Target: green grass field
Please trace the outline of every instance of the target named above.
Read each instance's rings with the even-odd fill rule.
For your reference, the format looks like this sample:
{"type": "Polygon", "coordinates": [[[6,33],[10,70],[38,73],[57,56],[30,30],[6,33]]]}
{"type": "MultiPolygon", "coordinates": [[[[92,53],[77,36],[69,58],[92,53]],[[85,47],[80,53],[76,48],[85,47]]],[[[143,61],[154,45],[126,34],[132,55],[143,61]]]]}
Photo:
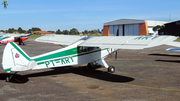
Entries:
{"type": "Polygon", "coordinates": [[[180,38],[179,38],[174,41],[179,41],[180,43],[180,38]]]}
{"type": "Polygon", "coordinates": [[[42,35],[31,35],[30,38],[37,38],[41,36],[44,36],[42,35]]]}

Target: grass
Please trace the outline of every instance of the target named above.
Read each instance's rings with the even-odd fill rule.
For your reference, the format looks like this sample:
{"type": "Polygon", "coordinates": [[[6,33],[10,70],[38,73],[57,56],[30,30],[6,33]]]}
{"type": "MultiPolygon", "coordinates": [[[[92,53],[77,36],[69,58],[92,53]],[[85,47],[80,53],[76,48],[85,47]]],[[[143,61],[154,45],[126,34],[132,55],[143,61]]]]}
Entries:
{"type": "Polygon", "coordinates": [[[180,38],[179,38],[174,41],[176,41],[180,42],[180,38]]]}
{"type": "Polygon", "coordinates": [[[37,38],[41,36],[44,36],[42,35],[31,35],[30,38],[37,38]]]}

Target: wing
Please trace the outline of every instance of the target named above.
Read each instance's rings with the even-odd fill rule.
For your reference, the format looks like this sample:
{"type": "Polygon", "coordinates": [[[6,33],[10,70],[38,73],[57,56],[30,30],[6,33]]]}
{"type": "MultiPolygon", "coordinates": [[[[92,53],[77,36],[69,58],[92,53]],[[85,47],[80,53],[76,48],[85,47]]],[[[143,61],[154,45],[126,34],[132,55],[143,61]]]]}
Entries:
{"type": "Polygon", "coordinates": [[[86,36],[82,36],[64,35],[57,35],[53,34],[55,35],[48,35],[37,38],[35,41],[40,42],[44,42],[58,44],[65,45],[69,45],[76,42],[77,41],[83,38],[86,40],[78,46],[85,46],[96,47],[107,48],[124,49],[141,49],[153,47],[165,44],[168,45],[176,46],[180,47],[180,43],[177,43],[173,42],[173,41],[178,38],[174,36],[110,36],[92,37],[84,38],[86,36]]]}
{"type": "Polygon", "coordinates": [[[3,37],[15,37],[26,36],[30,34],[4,34],[3,37]]]}
{"type": "MultiPolygon", "coordinates": [[[[102,37],[94,37],[89,39],[84,42],[85,43],[80,44],[80,46],[91,46],[104,48],[108,48],[125,49],[141,49],[153,47],[165,44],[171,43],[176,39],[178,38],[174,36],[110,36],[106,37],[108,36],[104,36],[102,37]]],[[[179,45],[180,47],[180,42],[179,45]]],[[[173,45],[172,43],[171,45],[173,45]]]]}
{"type": "Polygon", "coordinates": [[[36,39],[35,40],[35,41],[40,42],[52,43],[57,44],[65,45],[69,45],[83,38],[84,37],[86,36],[82,36],[68,35],[58,35],[54,34],[52,35],[47,35],[40,37],[36,39]]]}

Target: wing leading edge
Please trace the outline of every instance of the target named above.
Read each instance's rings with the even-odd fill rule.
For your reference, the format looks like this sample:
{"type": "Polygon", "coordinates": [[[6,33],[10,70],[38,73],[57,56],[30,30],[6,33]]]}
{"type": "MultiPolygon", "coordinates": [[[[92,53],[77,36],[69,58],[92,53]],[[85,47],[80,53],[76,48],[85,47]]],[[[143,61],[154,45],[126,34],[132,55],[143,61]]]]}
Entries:
{"type": "MultiPolygon", "coordinates": [[[[174,41],[174,40],[178,38],[174,36],[111,36],[105,37],[107,36],[104,36],[100,37],[94,37],[89,39],[84,42],[85,43],[80,44],[80,46],[91,46],[104,48],[108,48],[125,49],[141,49],[153,47],[165,44],[168,45],[174,41]]],[[[179,45],[180,47],[180,42],[179,45]]],[[[171,45],[173,45],[172,43],[171,45]]]]}
{"type": "Polygon", "coordinates": [[[40,37],[36,39],[35,40],[35,41],[40,42],[51,43],[63,45],[69,45],[85,37],[86,36],[82,36],[68,35],[58,35],[54,34],[52,35],[47,35],[40,37]]]}

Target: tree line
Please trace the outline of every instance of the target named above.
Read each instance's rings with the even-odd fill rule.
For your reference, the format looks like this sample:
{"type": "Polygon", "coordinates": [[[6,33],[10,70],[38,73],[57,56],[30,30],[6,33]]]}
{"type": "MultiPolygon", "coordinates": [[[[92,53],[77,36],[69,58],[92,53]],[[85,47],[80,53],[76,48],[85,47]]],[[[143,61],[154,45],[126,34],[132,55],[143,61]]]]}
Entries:
{"type": "MultiPolygon", "coordinates": [[[[77,35],[81,33],[83,34],[87,34],[91,33],[92,34],[100,33],[102,32],[98,29],[90,30],[89,31],[87,30],[80,32],[75,28],[73,28],[69,30],[62,30],[62,32],[59,28],[57,31],[50,31],[50,30],[46,32],[48,32],[58,34],[68,34],[77,35]]],[[[36,27],[32,27],[31,29],[25,30],[23,30],[20,26],[18,29],[10,28],[7,30],[0,30],[0,32],[9,33],[31,33],[35,31],[42,31],[40,28],[36,27]]]]}
{"type": "Polygon", "coordinates": [[[1,32],[8,33],[32,33],[34,31],[41,31],[41,29],[36,27],[32,27],[32,28],[28,30],[23,30],[20,26],[18,29],[10,28],[7,30],[0,30],[1,32]]]}

